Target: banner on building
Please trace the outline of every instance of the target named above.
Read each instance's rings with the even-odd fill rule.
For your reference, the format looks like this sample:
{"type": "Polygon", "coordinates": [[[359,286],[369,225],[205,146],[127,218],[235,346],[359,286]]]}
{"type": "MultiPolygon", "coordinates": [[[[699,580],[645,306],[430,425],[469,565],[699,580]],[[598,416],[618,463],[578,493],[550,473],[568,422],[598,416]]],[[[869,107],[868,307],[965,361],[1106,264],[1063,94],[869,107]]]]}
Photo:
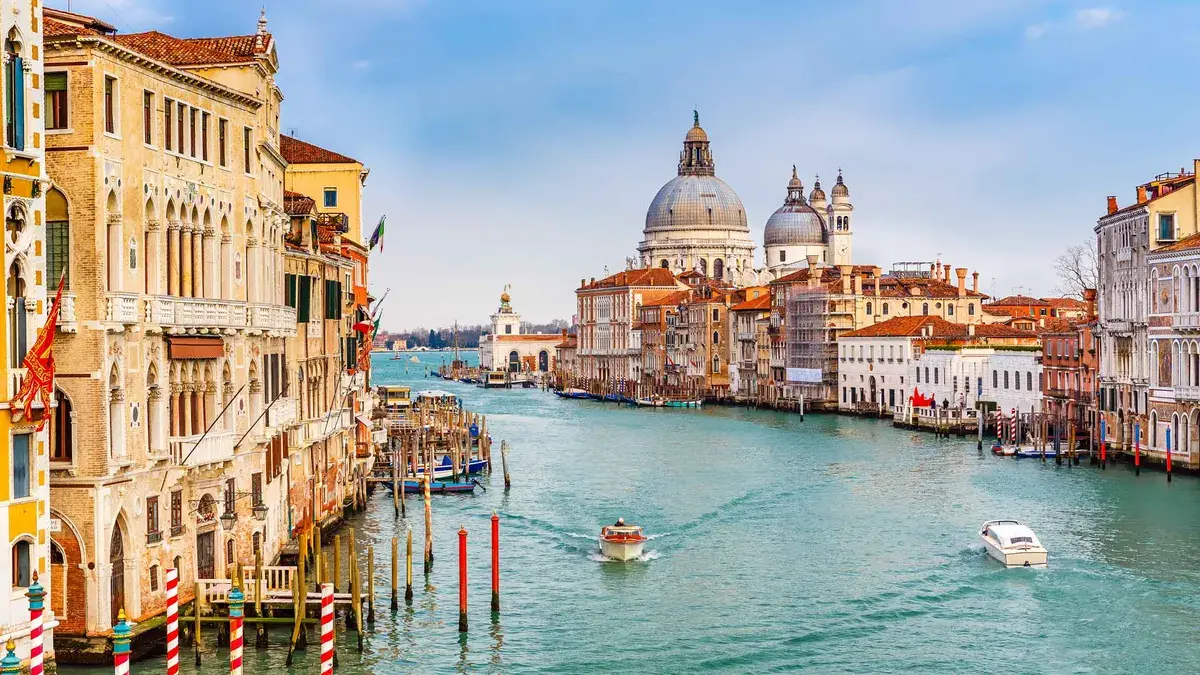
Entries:
{"type": "Polygon", "coordinates": [[[806,368],[786,368],[786,375],[788,382],[797,383],[821,383],[823,380],[823,371],[820,369],[806,368]]]}

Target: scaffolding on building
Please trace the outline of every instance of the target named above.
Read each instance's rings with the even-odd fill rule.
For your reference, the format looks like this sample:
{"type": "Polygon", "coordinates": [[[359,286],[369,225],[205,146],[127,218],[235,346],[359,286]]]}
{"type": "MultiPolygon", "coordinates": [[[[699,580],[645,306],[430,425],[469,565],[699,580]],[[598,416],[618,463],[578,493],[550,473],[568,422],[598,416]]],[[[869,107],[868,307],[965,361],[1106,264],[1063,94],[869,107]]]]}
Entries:
{"type": "Polygon", "coordinates": [[[837,405],[837,366],[836,321],[837,303],[824,285],[808,286],[806,282],[794,284],[788,291],[786,333],[786,361],[788,369],[803,369],[809,372],[816,371],[820,372],[820,382],[788,382],[786,397],[791,398],[803,398],[807,404],[816,407],[837,405]]]}

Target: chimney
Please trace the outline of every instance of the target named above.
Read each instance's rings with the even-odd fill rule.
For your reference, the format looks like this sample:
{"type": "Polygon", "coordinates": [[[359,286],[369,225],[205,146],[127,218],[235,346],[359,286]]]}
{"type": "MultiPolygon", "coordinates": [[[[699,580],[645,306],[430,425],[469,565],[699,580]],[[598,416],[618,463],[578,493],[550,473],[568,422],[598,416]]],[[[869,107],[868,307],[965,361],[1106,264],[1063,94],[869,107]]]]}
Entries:
{"type": "Polygon", "coordinates": [[[946,283],[950,283],[951,265],[947,263],[943,267],[942,281],[946,283]]]}
{"type": "Polygon", "coordinates": [[[930,279],[935,280],[939,277],[941,268],[941,262],[939,258],[938,260],[934,262],[931,269],[930,279]]]}
{"type": "Polygon", "coordinates": [[[853,277],[853,287],[855,296],[862,296],[862,276],[859,274],[854,274],[853,277]]]}
{"type": "Polygon", "coordinates": [[[819,257],[819,255],[815,254],[810,254],[807,256],[807,260],[809,275],[811,277],[817,273],[817,268],[819,257]]]}
{"type": "Polygon", "coordinates": [[[967,329],[967,333],[969,337],[974,337],[976,329],[975,324],[968,324],[967,329]]]}
{"type": "Polygon", "coordinates": [[[979,272],[976,271],[972,273],[972,292],[977,293],[979,292],[979,272]]]}
{"type": "Polygon", "coordinates": [[[581,288],[587,285],[587,281],[586,278],[581,278],[580,288],[581,286],[581,288]]]}
{"type": "Polygon", "coordinates": [[[874,281],[874,293],[876,297],[880,296],[880,287],[882,272],[882,267],[873,267],[874,281]]]}
{"type": "Polygon", "coordinates": [[[1097,293],[1096,289],[1084,289],[1083,294],[1084,299],[1087,304],[1087,318],[1093,321],[1096,317],[1096,301],[1097,293]]]}
{"type": "Polygon", "coordinates": [[[562,338],[564,342],[566,341],[568,333],[568,329],[564,327],[561,331],[562,338]]]}
{"type": "Polygon", "coordinates": [[[838,267],[841,278],[842,292],[844,294],[849,294],[851,291],[851,275],[853,267],[850,265],[839,265],[838,267]]]}
{"type": "Polygon", "coordinates": [[[1111,215],[1111,214],[1115,213],[1118,209],[1117,197],[1111,195],[1107,197],[1107,214],[1111,215]]]}
{"type": "Polygon", "coordinates": [[[1140,204],[1146,203],[1148,200],[1147,195],[1146,186],[1140,184],[1137,188],[1137,203],[1140,204]]]}
{"type": "Polygon", "coordinates": [[[957,277],[957,288],[959,297],[963,297],[966,295],[965,282],[968,271],[966,268],[956,268],[955,273],[957,277]]]}

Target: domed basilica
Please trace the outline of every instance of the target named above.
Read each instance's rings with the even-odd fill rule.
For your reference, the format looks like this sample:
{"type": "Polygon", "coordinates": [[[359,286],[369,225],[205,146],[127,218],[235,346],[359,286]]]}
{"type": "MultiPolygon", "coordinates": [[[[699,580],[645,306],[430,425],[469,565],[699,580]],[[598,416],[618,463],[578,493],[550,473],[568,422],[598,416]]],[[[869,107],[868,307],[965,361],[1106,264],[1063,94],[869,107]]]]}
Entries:
{"type": "Polygon", "coordinates": [[[732,188],[716,176],[709,140],[694,112],[694,124],[685,137],[676,176],[659,190],[647,211],[643,239],[638,248],[641,266],[669,268],[677,273],[694,270],[739,286],[766,283],[807,265],[807,257],[814,254],[821,265],[851,264],[851,234],[850,216],[853,209],[840,170],[828,204],[818,178],[807,199],[794,165],[784,204],[772,214],[765,225],[765,267],[754,268],[754,247],[742,202],[732,188]]]}

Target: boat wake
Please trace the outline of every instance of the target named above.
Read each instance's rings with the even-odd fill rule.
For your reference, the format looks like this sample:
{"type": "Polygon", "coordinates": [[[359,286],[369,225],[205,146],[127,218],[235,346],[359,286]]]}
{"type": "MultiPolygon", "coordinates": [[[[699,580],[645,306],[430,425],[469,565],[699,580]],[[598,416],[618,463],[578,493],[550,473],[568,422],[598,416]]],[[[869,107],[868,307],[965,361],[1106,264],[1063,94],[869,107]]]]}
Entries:
{"type": "Polygon", "coordinates": [[[628,561],[620,561],[608,557],[597,551],[589,555],[589,559],[596,562],[646,562],[660,558],[660,553],[654,549],[649,551],[645,551],[639,556],[628,561]]]}

